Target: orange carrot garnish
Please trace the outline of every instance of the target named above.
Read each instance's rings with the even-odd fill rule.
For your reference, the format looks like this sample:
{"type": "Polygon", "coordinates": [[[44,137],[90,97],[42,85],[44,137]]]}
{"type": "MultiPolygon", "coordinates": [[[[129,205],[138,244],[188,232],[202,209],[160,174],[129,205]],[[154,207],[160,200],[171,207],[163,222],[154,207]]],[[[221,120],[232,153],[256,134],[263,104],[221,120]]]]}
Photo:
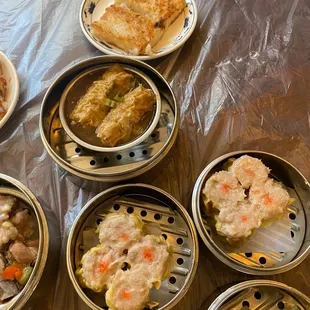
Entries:
{"type": "Polygon", "coordinates": [[[153,261],[153,252],[152,248],[145,248],[143,251],[143,257],[146,261],[151,262],[153,261]]]}
{"type": "Polygon", "coordinates": [[[221,184],[220,188],[223,192],[228,193],[229,193],[230,189],[230,186],[229,185],[224,183],[225,184],[221,184]]]}
{"type": "Polygon", "coordinates": [[[248,216],[241,216],[241,220],[242,222],[246,222],[248,220],[248,216]]]}
{"type": "Polygon", "coordinates": [[[270,204],[274,201],[273,200],[272,198],[269,194],[265,194],[264,197],[264,204],[267,204],[265,205],[270,204]]]}
{"type": "Polygon", "coordinates": [[[107,262],[104,261],[99,264],[99,268],[98,268],[101,273],[102,273],[106,272],[109,268],[109,266],[107,262]]]}
{"type": "Polygon", "coordinates": [[[247,172],[245,173],[252,177],[256,176],[255,175],[254,171],[250,169],[246,169],[243,171],[247,172]]]}
{"type": "Polygon", "coordinates": [[[8,267],[4,269],[3,273],[0,275],[5,279],[11,280],[18,279],[22,276],[22,267],[16,264],[12,264],[14,265],[8,266],[8,267]]]}
{"type": "Polygon", "coordinates": [[[123,290],[121,294],[122,298],[127,299],[125,300],[130,300],[132,297],[130,291],[126,290],[123,290]]]}
{"type": "Polygon", "coordinates": [[[120,232],[120,237],[121,239],[126,241],[126,240],[130,239],[129,238],[128,234],[127,234],[123,232],[121,234],[120,232]]]}

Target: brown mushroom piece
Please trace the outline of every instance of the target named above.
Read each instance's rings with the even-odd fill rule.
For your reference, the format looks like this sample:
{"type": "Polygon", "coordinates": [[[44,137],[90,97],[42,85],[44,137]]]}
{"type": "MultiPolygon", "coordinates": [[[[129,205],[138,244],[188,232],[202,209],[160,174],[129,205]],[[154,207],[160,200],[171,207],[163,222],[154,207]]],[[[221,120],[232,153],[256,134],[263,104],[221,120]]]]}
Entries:
{"type": "Polygon", "coordinates": [[[15,282],[11,280],[1,280],[0,283],[0,300],[3,301],[16,295],[19,293],[19,290],[15,282]]]}
{"type": "Polygon", "coordinates": [[[37,256],[38,249],[34,247],[29,247],[23,243],[21,242],[16,241],[10,246],[9,251],[10,254],[13,259],[19,263],[24,264],[28,264],[32,263],[36,260],[37,256]]]}
{"type": "MultiPolygon", "coordinates": [[[[5,257],[0,253],[0,274],[4,273],[3,272],[6,267],[6,265],[7,261],[5,257]]],[[[2,278],[0,275],[0,281],[2,278]]]]}

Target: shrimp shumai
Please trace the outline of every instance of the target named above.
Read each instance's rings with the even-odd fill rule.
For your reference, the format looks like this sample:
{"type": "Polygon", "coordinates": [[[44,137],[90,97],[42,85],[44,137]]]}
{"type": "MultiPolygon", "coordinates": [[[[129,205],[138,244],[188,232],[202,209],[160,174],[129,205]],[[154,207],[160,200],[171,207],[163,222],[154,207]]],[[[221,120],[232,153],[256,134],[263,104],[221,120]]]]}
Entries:
{"type": "Polygon", "coordinates": [[[121,213],[110,213],[99,225],[97,231],[99,234],[99,245],[92,248],[83,255],[79,267],[76,271],[76,275],[81,287],[90,289],[98,293],[105,293],[106,304],[113,310],[142,310],[147,305],[152,287],[159,289],[162,281],[168,277],[171,269],[172,256],[172,252],[171,248],[163,237],[152,235],[146,235],[144,225],[140,217],[132,214],[129,215],[121,213]]]}
{"type": "Polygon", "coordinates": [[[237,159],[230,158],[225,165],[228,169],[214,173],[206,182],[202,192],[205,212],[209,216],[213,217],[215,221],[215,227],[219,235],[226,237],[228,242],[237,242],[246,239],[252,234],[254,230],[260,227],[267,221],[273,221],[280,218],[292,201],[287,191],[282,184],[269,177],[270,170],[261,160],[245,155],[237,159]]]}
{"type": "Polygon", "coordinates": [[[105,220],[101,222],[98,228],[99,230],[99,239],[101,244],[111,247],[117,251],[122,252],[127,249],[131,246],[142,239],[143,235],[143,224],[142,220],[138,217],[134,215],[118,214],[112,213],[107,216],[105,220]]]}

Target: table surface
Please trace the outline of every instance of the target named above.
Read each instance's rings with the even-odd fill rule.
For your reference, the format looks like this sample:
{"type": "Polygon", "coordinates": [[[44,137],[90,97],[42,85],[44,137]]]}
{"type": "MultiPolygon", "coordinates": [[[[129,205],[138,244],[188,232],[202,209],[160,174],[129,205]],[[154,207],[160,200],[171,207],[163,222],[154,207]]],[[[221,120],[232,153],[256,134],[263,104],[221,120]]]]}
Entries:
{"type": "MultiPolygon", "coordinates": [[[[144,182],[160,187],[176,197],[185,207],[189,208],[192,189],[196,179],[201,171],[211,160],[227,152],[244,149],[264,150],[279,155],[294,164],[310,180],[310,142],[309,129],[310,115],[309,111],[310,97],[310,4],[308,0],[272,0],[268,1],[254,0],[198,0],[197,4],[199,12],[198,24],[192,36],[182,49],[164,58],[150,63],[165,75],[174,90],[181,113],[181,122],[179,136],[173,149],[157,167],[130,182],[144,182]]],[[[58,219],[62,235],[62,254],[53,302],[53,309],[86,309],[74,291],[66,271],[64,256],[68,232],[73,221],[85,203],[93,196],[111,185],[81,180],[68,174],[59,168],[48,155],[41,142],[38,125],[41,102],[48,87],[61,72],[79,60],[101,55],[84,37],[79,25],[78,16],[80,1],[64,0],[14,0],[2,1],[0,11],[0,49],[6,53],[16,66],[20,78],[21,92],[16,112],[0,134],[0,171],[19,180],[30,188],[40,200],[46,210],[52,210],[58,219]]],[[[212,292],[225,284],[256,278],[242,274],[227,267],[214,257],[200,240],[200,255],[197,273],[188,293],[175,309],[197,310],[212,292]]],[[[290,284],[310,297],[310,256],[302,264],[291,271],[267,278],[290,284]]]]}

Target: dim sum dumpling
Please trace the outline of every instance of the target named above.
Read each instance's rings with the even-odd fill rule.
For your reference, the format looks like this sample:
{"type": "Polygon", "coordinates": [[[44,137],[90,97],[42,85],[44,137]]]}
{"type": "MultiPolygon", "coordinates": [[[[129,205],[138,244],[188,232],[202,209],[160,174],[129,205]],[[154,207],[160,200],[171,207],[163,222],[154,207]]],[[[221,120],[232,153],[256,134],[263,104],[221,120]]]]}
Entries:
{"type": "Polygon", "coordinates": [[[281,216],[291,202],[289,194],[283,187],[280,183],[277,182],[272,179],[270,179],[263,184],[256,185],[251,187],[249,195],[249,201],[258,207],[260,211],[260,215],[263,220],[269,220],[281,216]]]}
{"type": "Polygon", "coordinates": [[[244,155],[234,161],[232,165],[229,169],[232,173],[240,182],[243,188],[248,188],[254,184],[257,183],[261,184],[266,182],[270,171],[269,168],[264,165],[260,159],[251,157],[252,156],[244,155]]]}
{"type": "Polygon", "coordinates": [[[210,201],[214,204],[214,207],[221,208],[222,206],[226,206],[244,200],[245,196],[244,190],[237,180],[230,172],[226,171],[220,171],[212,175],[207,181],[203,190],[203,193],[207,198],[210,201]]]}
{"type": "Polygon", "coordinates": [[[127,271],[119,270],[116,274],[114,278],[111,286],[106,293],[106,302],[108,306],[111,310],[142,310],[146,304],[149,299],[150,291],[150,286],[144,274],[138,273],[134,271],[128,270],[127,271]]]}
{"type": "Polygon", "coordinates": [[[161,281],[169,275],[170,271],[170,260],[172,251],[165,240],[162,236],[146,235],[140,242],[135,244],[129,249],[127,258],[132,270],[139,273],[143,273],[147,276],[148,280],[153,285],[158,289],[161,285],[161,281]]]}
{"type": "Polygon", "coordinates": [[[133,244],[139,241],[143,236],[143,224],[142,220],[138,217],[134,215],[112,213],[107,216],[105,220],[101,222],[98,228],[99,230],[99,237],[100,243],[106,246],[109,246],[121,253],[129,248],[133,244]]]}
{"type": "Polygon", "coordinates": [[[100,292],[107,288],[110,284],[117,270],[120,269],[124,261],[124,256],[121,256],[111,248],[100,245],[96,247],[94,247],[84,254],[81,261],[81,267],[76,271],[80,284],[84,287],[91,289],[96,292],[100,292]]]}

